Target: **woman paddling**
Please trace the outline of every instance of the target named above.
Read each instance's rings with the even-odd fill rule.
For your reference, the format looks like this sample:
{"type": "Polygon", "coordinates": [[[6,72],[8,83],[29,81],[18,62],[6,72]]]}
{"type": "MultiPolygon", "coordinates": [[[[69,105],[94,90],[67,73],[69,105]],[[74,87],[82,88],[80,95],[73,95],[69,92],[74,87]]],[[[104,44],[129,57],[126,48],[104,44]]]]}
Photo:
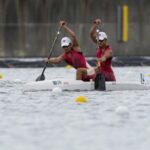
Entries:
{"type": "Polygon", "coordinates": [[[93,24],[90,30],[90,36],[94,43],[96,43],[98,45],[96,54],[98,63],[97,64],[96,70],[101,73],[104,74],[105,78],[105,81],[116,81],[116,80],[112,67],[112,60],[113,56],[112,49],[108,43],[107,38],[107,36],[105,32],[98,32],[96,31],[97,27],[101,22],[101,20],[100,19],[96,19],[93,24]]]}
{"type": "Polygon", "coordinates": [[[60,21],[59,24],[64,30],[65,31],[67,32],[70,37],[63,37],[61,40],[61,46],[63,50],[64,50],[62,54],[57,57],[53,57],[45,60],[47,61],[45,62],[52,63],[59,63],[63,61],[65,61],[70,65],[74,67],[77,71],[76,72],[76,80],[80,80],[87,81],[94,80],[95,76],[96,76],[95,71],[87,62],[85,58],[85,57],[81,51],[77,38],[74,32],[68,27],[66,22],[64,21],[60,21]]]}

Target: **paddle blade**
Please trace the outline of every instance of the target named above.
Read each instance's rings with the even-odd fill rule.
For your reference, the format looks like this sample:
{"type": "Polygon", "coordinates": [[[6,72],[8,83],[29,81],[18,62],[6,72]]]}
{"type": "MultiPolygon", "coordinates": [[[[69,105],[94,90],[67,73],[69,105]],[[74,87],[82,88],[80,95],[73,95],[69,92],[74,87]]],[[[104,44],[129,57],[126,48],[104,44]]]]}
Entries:
{"type": "Polygon", "coordinates": [[[42,74],[35,80],[37,81],[41,81],[45,80],[45,78],[44,74],[42,74]]]}
{"type": "Polygon", "coordinates": [[[106,90],[105,79],[104,75],[100,73],[98,73],[95,79],[95,90],[104,91],[106,90]]]}

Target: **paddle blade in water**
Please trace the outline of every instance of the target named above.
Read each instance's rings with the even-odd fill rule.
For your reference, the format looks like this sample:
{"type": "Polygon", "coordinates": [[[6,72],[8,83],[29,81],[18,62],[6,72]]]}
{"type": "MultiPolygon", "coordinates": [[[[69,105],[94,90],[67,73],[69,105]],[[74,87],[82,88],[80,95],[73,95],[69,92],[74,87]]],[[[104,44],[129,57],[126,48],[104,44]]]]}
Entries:
{"type": "Polygon", "coordinates": [[[98,73],[95,79],[95,90],[103,91],[106,90],[105,79],[104,75],[100,73],[98,73]]]}
{"type": "Polygon", "coordinates": [[[45,80],[45,78],[44,74],[41,74],[36,80],[36,81],[40,81],[45,80]]]}

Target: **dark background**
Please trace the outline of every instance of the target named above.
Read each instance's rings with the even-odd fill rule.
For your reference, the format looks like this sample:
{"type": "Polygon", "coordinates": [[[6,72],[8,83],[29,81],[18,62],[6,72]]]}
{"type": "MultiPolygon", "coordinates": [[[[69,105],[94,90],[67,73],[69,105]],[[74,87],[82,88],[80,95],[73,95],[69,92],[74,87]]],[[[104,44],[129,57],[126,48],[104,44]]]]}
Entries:
{"type": "MultiPolygon", "coordinates": [[[[74,30],[79,40],[81,48],[86,56],[95,56],[95,46],[92,42],[89,35],[89,31],[93,21],[97,18],[101,18],[102,22],[100,29],[104,31],[108,34],[108,39],[113,49],[115,56],[150,56],[150,0],[0,0],[0,57],[40,57],[47,56],[58,27],[58,22],[61,20],[66,20],[71,28],[74,30]],[[128,23],[129,31],[129,37],[127,42],[118,41],[117,36],[118,32],[117,27],[117,7],[125,4],[128,5],[129,13],[129,25],[128,23]]],[[[60,38],[66,34],[62,31],[56,44],[55,49],[53,55],[57,55],[61,53],[60,42],[60,38]]]]}

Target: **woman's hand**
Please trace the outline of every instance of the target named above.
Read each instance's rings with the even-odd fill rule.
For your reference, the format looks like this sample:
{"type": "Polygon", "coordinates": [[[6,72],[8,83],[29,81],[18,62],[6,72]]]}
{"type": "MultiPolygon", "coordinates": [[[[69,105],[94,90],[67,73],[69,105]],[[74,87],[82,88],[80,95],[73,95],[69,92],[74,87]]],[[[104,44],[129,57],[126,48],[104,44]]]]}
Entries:
{"type": "Polygon", "coordinates": [[[101,20],[100,19],[96,19],[94,22],[94,24],[98,25],[101,24],[101,20]]]}
{"type": "Polygon", "coordinates": [[[59,22],[59,25],[62,27],[68,24],[63,20],[59,22]]]}
{"type": "Polygon", "coordinates": [[[97,75],[100,71],[100,67],[97,65],[98,66],[94,67],[94,69],[97,75]]]}
{"type": "Polygon", "coordinates": [[[104,56],[100,58],[97,58],[97,62],[100,62],[98,63],[103,62],[104,62],[108,59],[104,56]]]}
{"type": "Polygon", "coordinates": [[[45,57],[44,62],[49,63],[49,59],[47,57],[46,59],[45,57]]]}

